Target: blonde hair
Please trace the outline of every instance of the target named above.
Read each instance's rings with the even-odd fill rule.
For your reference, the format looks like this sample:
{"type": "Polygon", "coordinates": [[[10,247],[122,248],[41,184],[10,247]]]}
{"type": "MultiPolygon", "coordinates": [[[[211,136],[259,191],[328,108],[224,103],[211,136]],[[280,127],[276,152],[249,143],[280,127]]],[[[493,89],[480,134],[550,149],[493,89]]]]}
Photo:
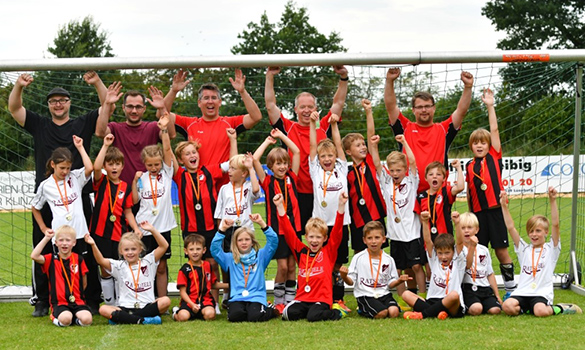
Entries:
{"type": "Polygon", "coordinates": [[[473,213],[469,212],[465,212],[465,213],[460,214],[459,221],[461,227],[466,226],[474,227],[475,228],[479,228],[479,222],[477,216],[473,213]]]}
{"type": "Polygon", "coordinates": [[[323,219],[313,217],[308,220],[305,226],[305,235],[306,235],[311,231],[316,231],[323,235],[325,237],[329,236],[328,235],[328,227],[326,223],[323,219]]]}
{"type": "Polygon", "coordinates": [[[121,237],[119,243],[118,248],[119,258],[123,258],[121,250],[123,241],[127,241],[134,244],[139,247],[141,251],[140,253],[141,253],[146,250],[146,248],[144,244],[140,238],[136,233],[132,232],[125,232],[121,237]]]}
{"type": "Polygon", "coordinates": [[[75,229],[71,226],[65,224],[61,226],[55,230],[55,240],[57,240],[60,236],[65,235],[70,236],[71,239],[72,237],[75,241],[77,236],[75,229]]]}
{"type": "Polygon", "coordinates": [[[175,155],[178,161],[182,156],[182,154],[185,148],[189,146],[189,145],[193,145],[197,151],[200,149],[201,145],[198,141],[183,141],[177,144],[177,146],[175,149],[175,155]]]}
{"type": "Polygon", "coordinates": [[[378,230],[382,232],[382,236],[385,236],[384,226],[381,222],[377,221],[369,221],[363,228],[363,235],[364,239],[370,232],[378,230]]]}
{"type": "Polygon", "coordinates": [[[248,173],[248,169],[245,165],[244,162],[246,158],[246,156],[242,154],[238,154],[230,158],[229,163],[229,165],[241,170],[242,172],[247,173],[248,173]]]}
{"type": "Polygon", "coordinates": [[[287,151],[283,148],[279,147],[276,147],[271,150],[268,154],[266,159],[267,165],[268,168],[272,170],[273,165],[277,162],[279,161],[285,163],[291,164],[290,156],[287,151]]]}
{"type": "Polygon", "coordinates": [[[491,135],[489,131],[485,129],[481,128],[478,128],[471,133],[469,140],[469,147],[471,148],[474,143],[479,142],[486,142],[490,147],[491,145],[491,135]]]}
{"type": "Polygon", "coordinates": [[[433,169],[437,169],[442,173],[445,178],[446,176],[446,168],[441,162],[435,161],[427,165],[426,169],[425,170],[425,177],[427,176],[429,172],[433,169]]]}
{"type": "Polygon", "coordinates": [[[247,233],[250,237],[252,242],[252,249],[259,251],[260,247],[259,243],[255,236],[255,234],[253,230],[247,227],[239,227],[234,233],[230,244],[230,248],[233,255],[234,260],[236,264],[240,263],[240,259],[241,255],[237,246],[237,240],[241,234],[247,233]]]}
{"type": "Polygon", "coordinates": [[[526,225],[526,229],[527,233],[529,233],[536,228],[536,227],[541,226],[546,233],[548,234],[550,223],[547,217],[546,217],[542,215],[535,215],[528,219],[526,225]]]}
{"type": "Polygon", "coordinates": [[[147,158],[158,158],[163,159],[163,152],[160,146],[158,145],[150,145],[145,147],[144,147],[142,151],[141,152],[141,159],[143,163],[145,162],[147,158]]]}
{"type": "Polygon", "coordinates": [[[405,154],[401,152],[397,151],[393,151],[388,155],[386,159],[387,167],[389,168],[393,165],[397,165],[397,164],[401,165],[405,168],[407,168],[407,158],[405,154]]]}
{"type": "Polygon", "coordinates": [[[343,137],[342,142],[343,149],[347,151],[351,148],[352,143],[357,140],[361,141],[365,140],[363,135],[358,133],[349,133],[343,137]]]}
{"type": "Polygon", "coordinates": [[[337,158],[337,149],[335,145],[332,140],[326,138],[320,141],[317,146],[317,153],[318,155],[326,151],[331,151],[337,158]]]}

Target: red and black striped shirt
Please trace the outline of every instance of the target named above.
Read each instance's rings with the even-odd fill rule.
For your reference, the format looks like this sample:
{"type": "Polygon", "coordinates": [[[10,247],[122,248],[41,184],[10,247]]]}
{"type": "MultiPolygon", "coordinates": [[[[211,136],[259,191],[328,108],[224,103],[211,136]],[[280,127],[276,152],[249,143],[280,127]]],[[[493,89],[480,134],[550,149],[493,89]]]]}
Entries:
{"type": "Polygon", "coordinates": [[[431,217],[429,221],[429,228],[436,227],[437,229],[437,234],[441,234],[448,233],[453,234],[453,227],[451,219],[451,213],[452,205],[455,201],[456,197],[452,195],[452,188],[447,182],[440,190],[440,191],[432,195],[429,195],[428,190],[420,193],[417,196],[414,211],[418,214],[424,211],[429,211],[431,217]]]}
{"type": "Polygon", "coordinates": [[[201,266],[192,266],[196,270],[192,273],[191,266],[188,262],[184,264],[179,271],[177,281],[177,287],[185,286],[190,299],[197,304],[201,304],[202,308],[206,306],[214,306],[213,299],[211,292],[212,285],[216,283],[217,279],[211,268],[211,267],[208,261],[201,261],[201,266]]]}
{"type": "Polygon", "coordinates": [[[95,192],[95,201],[90,228],[90,232],[98,236],[118,242],[126,229],[126,220],[124,216],[124,210],[133,206],[133,202],[131,194],[131,190],[126,182],[120,180],[118,184],[112,183],[106,176],[102,176],[98,182],[93,184],[93,188],[95,192]],[[113,203],[113,213],[110,207],[110,197],[113,203]],[[112,222],[109,217],[113,214],[116,219],[112,222]],[[109,187],[110,193],[107,192],[109,182],[109,187]]]}
{"type": "Polygon", "coordinates": [[[88,271],[82,256],[72,252],[68,259],[62,259],[63,265],[62,265],[58,254],[44,254],[45,262],[41,269],[48,276],[49,282],[49,293],[51,306],[54,308],[59,305],[85,305],[85,301],[83,285],[83,277],[88,271]],[[70,295],[74,295],[75,301],[73,302],[69,301],[70,295]],[[72,290],[70,293],[69,284],[71,284],[72,290]]]}
{"type": "Polygon", "coordinates": [[[363,162],[358,165],[349,165],[347,180],[348,182],[349,202],[349,206],[351,217],[351,228],[361,228],[368,222],[382,219],[386,217],[386,208],[376,170],[371,156],[369,153],[363,162]],[[362,197],[365,201],[365,205],[360,205],[359,202],[362,197]],[[357,175],[356,169],[362,173],[357,175]]]}
{"type": "Polygon", "coordinates": [[[277,234],[284,234],[279,230],[278,213],[276,207],[271,199],[277,194],[282,193],[284,199],[286,197],[286,207],[287,213],[294,230],[297,232],[301,231],[300,214],[297,192],[297,176],[289,168],[284,179],[278,179],[271,175],[267,175],[261,185],[265,193],[266,203],[266,212],[267,222],[277,234]],[[278,182],[278,186],[274,184],[278,182]]]}
{"type": "Polygon", "coordinates": [[[477,212],[500,206],[500,201],[499,197],[503,187],[501,178],[502,162],[502,153],[497,151],[491,146],[489,152],[484,158],[475,158],[467,163],[466,168],[466,181],[468,185],[468,197],[469,207],[472,212],[477,212]],[[485,191],[481,189],[482,184],[488,185],[485,191]]]}

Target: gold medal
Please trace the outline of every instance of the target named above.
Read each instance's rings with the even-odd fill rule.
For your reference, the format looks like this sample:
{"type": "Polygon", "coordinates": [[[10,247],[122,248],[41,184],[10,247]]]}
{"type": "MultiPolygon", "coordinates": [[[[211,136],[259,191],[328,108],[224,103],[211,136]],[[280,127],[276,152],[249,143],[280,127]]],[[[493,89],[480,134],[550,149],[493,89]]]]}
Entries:
{"type": "Polygon", "coordinates": [[[327,203],[324,199],[321,203],[321,205],[324,209],[325,208],[327,207],[327,203]]]}
{"type": "Polygon", "coordinates": [[[436,227],[432,227],[431,229],[431,233],[436,234],[437,234],[438,230],[436,227]]]}
{"type": "Polygon", "coordinates": [[[195,209],[198,211],[202,209],[202,207],[200,203],[198,203],[195,205],[195,209]]]}
{"type": "Polygon", "coordinates": [[[374,298],[377,299],[379,298],[379,294],[378,293],[374,293],[374,298]]]}
{"type": "Polygon", "coordinates": [[[68,213],[65,217],[67,221],[71,221],[72,219],[72,214],[68,213]]]}
{"type": "Polygon", "coordinates": [[[304,289],[305,292],[308,293],[311,291],[311,287],[308,285],[306,285],[304,289]]]}
{"type": "Polygon", "coordinates": [[[135,302],[134,304],[134,308],[136,309],[140,309],[140,303],[139,302],[135,302]]]}
{"type": "Polygon", "coordinates": [[[482,183],[480,187],[481,190],[486,191],[488,187],[487,184],[483,183],[482,183]]]}
{"type": "Polygon", "coordinates": [[[472,285],[471,288],[473,292],[474,290],[474,292],[478,290],[478,289],[477,285],[472,285]]]}
{"type": "Polygon", "coordinates": [[[76,299],[74,296],[75,295],[70,295],[68,299],[70,303],[75,303],[76,299]]]}
{"type": "Polygon", "coordinates": [[[395,217],[394,221],[397,223],[400,223],[401,221],[402,220],[398,217],[395,217]]]}
{"type": "Polygon", "coordinates": [[[243,298],[244,297],[247,297],[249,295],[249,291],[248,290],[244,290],[242,293],[243,298]]]}
{"type": "Polygon", "coordinates": [[[112,214],[112,215],[109,216],[109,219],[111,222],[115,222],[116,220],[116,216],[112,214]]]}
{"type": "Polygon", "coordinates": [[[235,226],[240,226],[241,225],[241,221],[238,217],[238,219],[236,219],[234,223],[235,223],[235,226]]]}
{"type": "Polygon", "coordinates": [[[363,206],[367,203],[366,202],[364,198],[360,198],[359,203],[359,204],[363,206]]]}
{"type": "Polygon", "coordinates": [[[157,216],[158,212],[159,212],[158,209],[159,208],[153,208],[152,211],[153,216],[157,216]]]}

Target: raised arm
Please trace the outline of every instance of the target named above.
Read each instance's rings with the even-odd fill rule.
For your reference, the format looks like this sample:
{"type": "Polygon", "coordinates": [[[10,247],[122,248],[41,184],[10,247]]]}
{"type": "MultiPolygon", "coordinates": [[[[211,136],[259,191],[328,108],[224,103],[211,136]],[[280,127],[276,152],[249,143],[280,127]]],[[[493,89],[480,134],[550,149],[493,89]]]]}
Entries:
{"type": "Polygon", "coordinates": [[[262,156],[266,150],[271,144],[275,144],[276,140],[272,136],[268,136],[264,141],[257,149],[253,155],[254,167],[259,179],[260,183],[262,183],[266,177],[266,174],[261,164],[260,160],[262,156]]]}
{"type": "Polygon", "coordinates": [[[372,108],[371,103],[368,99],[362,99],[361,102],[362,106],[364,109],[366,116],[367,136],[367,140],[370,140],[371,137],[375,135],[375,125],[372,108]]]}
{"type": "Polygon", "coordinates": [[[339,270],[340,275],[343,280],[347,285],[352,286],[353,286],[354,282],[348,275],[348,271],[349,273],[348,267],[344,266],[341,266],[339,270]]]}
{"type": "Polygon", "coordinates": [[[497,117],[494,105],[494,92],[490,89],[484,89],[481,99],[486,106],[488,113],[489,124],[490,128],[490,132],[491,146],[499,153],[501,149],[501,143],[500,139],[498,126],[497,117]]]}
{"type": "Polygon", "coordinates": [[[463,242],[463,234],[461,231],[460,223],[459,218],[460,220],[460,215],[458,211],[453,211],[451,215],[451,219],[456,226],[456,236],[455,234],[456,242],[456,250],[457,254],[460,254],[463,248],[464,243],[463,242]]]}
{"type": "Polygon", "coordinates": [[[93,170],[93,166],[92,162],[83,145],[83,139],[75,135],[73,135],[73,142],[81,157],[84,166],[85,172],[85,179],[89,177],[93,170]]]}
{"type": "Polygon", "coordinates": [[[248,113],[244,116],[243,123],[244,127],[249,130],[261,120],[262,115],[258,106],[254,100],[249,94],[245,88],[245,82],[246,78],[240,69],[236,69],[234,78],[229,78],[230,82],[234,88],[240,95],[248,113]]]}
{"type": "Polygon", "coordinates": [[[428,255],[431,256],[434,248],[434,245],[432,240],[431,237],[429,226],[430,213],[427,211],[423,211],[420,215],[420,219],[423,233],[423,237],[425,245],[426,250],[428,255]]]}
{"type": "Polygon", "coordinates": [[[417,169],[415,156],[412,150],[408,144],[404,135],[397,135],[395,138],[397,142],[401,144],[406,154],[409,164],[409,171],[412,173],[416,173],[417,169]]]}
{"type": "Polygon", "coordinates": [[[244,164],[248,170],[250,178],[250,181],[252,185],[252,192],[253,194],[257,194],[260,190],[260,186],[256,174],[254,167],[254,161],[253,157],[251,153],[247,153],[244,162],[244,164]]]}
{"type": "Polygon", "coordinates": [[[457,129],[459,129],[468,110],[471,102],[472,94],[472,90],[474,79],[472,74],[465,71],[461,73],[461,80],[464,84],[464,88],[456,109],[452,115],[453,126],[457,129]]]}
{"type": "Polygon", "coordinates": [[[399,77],[401,72],[400,68],[394,67],[388,69],[386,77],[384,93],[384,101],[386,108],[388,114],[389,122],[392,126],[396,121],[400,113],[397,103],[395,92],[394,84],[395,80],[399,77]]]}
{"type": "Polygon", "coordinates": [[[132,182],[132,196],[133,204],[137,204],[139,202],[138,183],[143,173],[142,171],[137,171],[135,174],[135,175],[132,182]]]}
{"type": "Polygon", "coordinates": [[[347,95],[348,89],[348,73],[347,69],[343,66],[333,66],[335,73],[339,75],[340,79],[339,81],[337,90],[333,98],[333,102],[331,108],[331,113],[340,116],[342,115],[342,113],[347,95]]]}
{"type": "Polygon", "coordinates": [[[317,145],[316,124],[317,120],[319,120],[319,116],[318,112],[315,111],[311,113],[310,120],[310,149],[309,156],[311,161],[314,160],[317,154],[317,145]]]}
{"type": "Polygon", "coordinates": [[[504,190],[500,194],[500,201],[503,215],[507,230],[510,235],[511,236],[515,246],[518,247],[520,240],[520,235],[515,227],[514,222],[510,213],[509,208],[509,203],[507,194],[504,190]]]}
{"type": "Polygon", "coordinates": [[[91,237],[89,233],[86,233],[84,237],[85,242],[89,245],[90,245],[95,259],[99,266],[100,266],[106,270],[111,271],[111,264],[109,260],[109,259],[104,258],[92,237],[91,237]]]}
{"type": "Polygon", "coordinates": [[[22,93],[23,89],[30,85],[34,81],[33,77],[29,74],[24,73],[20,75],[17,79],[9,96],[8,103],[8,108],[11,114],[14,119],[20,126],[24,126],[26,118],[26,110],[22,104],[22,93]]]}
{"type": "Polygon", "coordinates": [[[341,140],[340,132],[338,126],[339,116],[336,114],[331,114],[329,121],[330,121],[332,136],[332,140],[336,148],[337,152],[337,157],[344,161],[346,161],[345,151],[344,151],[341,140]]]}
{"type": "Polygon", "coordinates": [[[103,166],[106,153],[109,147],[114,141],[114,136],[111,134],[109,134],[104,137],[103,144],[94,162],[93,170],[94,172],[94,183],[96,183],[101,179],[103,166]]]}
{"type": "Polygon", "coordinates": [[[272,137],[276,139],[280,139],[292,154],[292,157],[290,167],[293,173],[298,174],[299,172],[301,159],[300,158],[300,149],[288,136],[283,133],[278,129],[272,129],[270,133],[272,137]]]}
{"type": "Polygon", "coordinates": [[[225,130],[227,134],[230,142],[230,158],[238,154],[237,138],[237,134],[236,130],[232,128],[229,128],[225,130]]]}
{"type": "Polygon", "coordinates": [[[459,159],[456,159],[452,160],[451,165],[456,169],[457,177],[456,181],[456,185],[452,187],[452,195],[455,196],[459,193],[463,191],[465,188],[465,181],[460,161],[459,159]]]}
{"type": "MultiPolygon", "coordinates": [[[[155,87],[151,85],[148,90],[151,97],[151,99],[146,99],[150,105],[157,109],[157,117],[159,118],[167,112],[164,101],[162,91],[155,87]]],[[[174,139],[176,135],[175,123],[167,123],[167,132],[170,139],[174,139]]],[[[159,138],[163,139],[162,138],[162,130],[159,134],[159,138]]]]}
{"type": "Polygon", "coordinates": [[[114,82],[107,88],[106,95],[99,112],[99,116],[96,125],[95,135],[100,138],[103,138],[107,135],[111,133],[110,129],[107,125],[109,120],[115,109],[115,105],[123,95],[121,91],[122,87],[121,82],[114,82]]]}
{"type": "Polygon", "coordinates": [[[144,221],[139,224],[143,230],[151,232],[155,240],[158,245],[154,252],[155,261],[159,261],[167,250],[169,244],[159,231],[151,224],[147,221],[144,221]]]}
{"type": "Polygon", "coordinates": [[[555,247],[558,246],[560,239],[560,222],[558,208],[556,199],[557,195],[557,191],[554,187],[550,186],[548,190],[548,194],[549,198],[551,213],[551,238],[555,247]]]}
{"type": "Polygon", "coordinates": [[[169,135],[167,129],[169,124],[171,124],[169,117],[169,113],[166,113],[160,117],[157,124],[159,128],[162,142],[163,150],[163,160],[168,167],[172,162],[173,166],[173,175],[175,175],[179,169],[179,165],[175,156],[173,152],[169,135]]]}
{"type": "Polygon", "coordinates": [[[177,94],[185,88],[191,81],[186,79],[188,72],[182,69],[180,69],[173,77],[171,88],[167,94],[164,98],[164,104],[167,111],[171,111],[175,99],[177,94]]]}
{"type": "Polygon", "coordinates": [[[54,236],[55,234],[52,230],[48,230],[48,231],[43,234],[45,234],[43,238],[35,247],[31,253],[30,257],[33,260],[37,263],[41,265],[45,264],[45,259],[43,255],[42,256],[42,252],[44,248],[51,240],[54,236]]]}
{"type": "MultiPolygon", "coordinates": [[[[474,258],[476,249],[478,242],[478,240],[476,236],[472,236],[471,238],[470,236],[470,242],[468,248],[468,253],[466,259],[466,269],[471,269],[473,266],[474,258]]],[[[456,227],[456,231],[457,233],[461,232],[460,230],[460,226],[459,223],[456,227]]]]}
{"type": "Polygon", "coordinates": [[[104,102],[106,97],[107,89],[105,85],[99,76],[95,71],[87,71],[83,76],[84,81],[88,84],[94,86],[98,95],[99,100],[102,106],[104,102]]]}
{"type": "Polygon", "coordinates": [[[280,67],[269,67],[266,72],[265,91],[265,103],[270,123],[270,124],[274,124],[280,119],[281,111],[276,104],[276,100],[274,88],[274,76],[280,73],[280,67]]]}

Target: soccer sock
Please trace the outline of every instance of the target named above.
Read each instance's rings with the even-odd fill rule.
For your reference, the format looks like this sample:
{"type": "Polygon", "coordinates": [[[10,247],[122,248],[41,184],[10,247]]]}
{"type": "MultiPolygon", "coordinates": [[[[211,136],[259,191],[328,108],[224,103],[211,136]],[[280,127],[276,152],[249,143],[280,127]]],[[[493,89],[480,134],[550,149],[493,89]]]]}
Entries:
{"type": "Polygon", "coordinates": [[[87,325],[82,323],[80,319],[76,318],[75,319],[75,323],[80,326],[89,326],[87,325]]]}
{"type": "Polygon", "coordinates": [[[274,291],[273,289],[274,297],[274,304],[276,305],[285,303],[285,283],[283,282],[279,282],[274,284],[274,291]]]}
{"type": "Polygon", "coordinates": [[[408,291],[412,292],[414,294],[418,294],[418,288],[408,288],[408,291]]]}
{"type": "Polygon", "coordinates": [[[143,318],[140,317],[135,315],[129,314],[128,312],[121,310],[117,310],[111,313],[111,320],[116,323],[121,324],[137,324],[142,323],[143,319],[143,318]]]}
{"type": "Polygon", "coordinates": [[[514,267],[513,263],[508,263],[510,264],[500,264],[500,269],[504,282],[505,289],[507,292],[511,292],[515,290],[516,289],[516,285],[514,279],[514,267]]]}
{"type": "Polygon", "coordinates": [[[447,308],[443,305],[441,301],[439,301],[426,309],[422,311],[423,317],[424,318],[435,317],[439,316],[438,315],[441,311],[445,311],[449,313],[447,308]]]}
{"type": "Polygon", "coordinates": [[[344,284],[343,280],[340,275],[339,272],[335,271],[333,273],[333,300],[335,301],[344,299],[344,284]]]}
{"type": "Polygon", "coordinates": [[[58,318],[54,318],[52,322],[53,322],[53,324],[59,327],[67,327],[64,325],[60,322],[59,322],[58,318]]]}
{"type": "Polygon", "coordinates": [[[294,300],[296,293],[296,281],[294,280],[287,280],[285,283],[285,304],[287,304],[294,300]]]}
{"type": "Polygon", "coordinates": [[[115,290],[114,280],[111,276],[109,277],[102,277],[100,278],[100,282],[102,289],[103,297],[106,305],[116,305],[115,290]]]}

